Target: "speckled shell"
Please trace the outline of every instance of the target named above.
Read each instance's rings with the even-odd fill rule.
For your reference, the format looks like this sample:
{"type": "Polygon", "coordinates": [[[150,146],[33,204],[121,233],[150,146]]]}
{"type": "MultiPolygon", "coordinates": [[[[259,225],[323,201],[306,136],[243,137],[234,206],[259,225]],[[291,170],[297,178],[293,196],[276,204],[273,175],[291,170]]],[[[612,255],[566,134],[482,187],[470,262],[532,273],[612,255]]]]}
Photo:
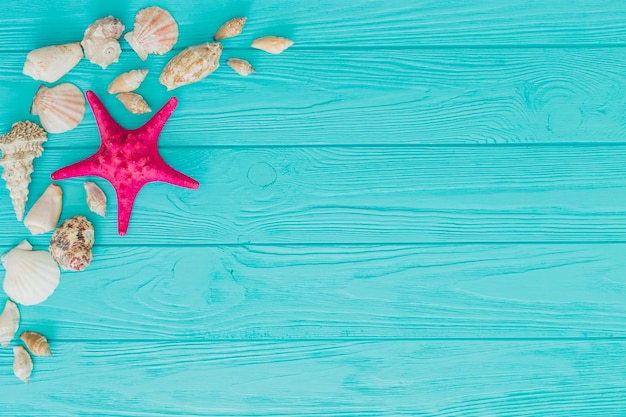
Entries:
{"type": "Polygon", "coordinates": [[[149,71],[150,70],[145,69],[143,70],[132,70],[121,74],[112,81],[108,87],[108,93],[113,94],[132,91],[138,88],[144,80],[149,71]]]}
{"type": "Polygon", "coordinates": [[[39,116],[42,126],[50,133],[62,133],[73,129],[83,120],[86,109],[85,99],[80,89],[71,83],[63,83],[50,88],[43,85],[40,86],[34,98],[31,108],[31,114],[39,116]]]}
{"type": "Polygon", "coordinates": [[[162,55],[170,51],[178,40],[179,33],[177,23],[168,11],[157,6],[153,6],[140,10],[135,17],[133,31],[127,33],[124,37],[141,59],[145,61],[149,53],[162,55]]]}
{"type": "Polygon", "coordinates": [[[57,81],[74,67],[83,58],[83,51],[79,42],[66,44],[50,46],[31,51],[27,56],[22,72],[36,80],[52,83],[57,81]]]}
{"type": "Polygon", "coordinates": [[[269,53],[274,54],[279,54],[294,44],[292,40],[285,38],[273,36],[267,36],[256,39],[252,42],[251,47],[262,50],[269,53]]]}
{"type": "Polygon", "coordinates": [[[121,21],[111,16],[109,16],[98,20],[88,27],[84,34],[81,44],[84,50],[85,55],[91,62],[101,66],[104,69],[112,63],[119,61],[119,57],[121,53],[121,48],[118,40],[125,28],[121,21]]]}
{"type": "Polygon", "coordinates": [[[21,380],[27,384],[29,383],[33,367],[33,363],[30,356],[24,347],[20,346],[14,346],[13,349],[14,355],[13,370],[15,375],[21,380]]]}
{"type": "Polygon", "coordinates": [[[247,19],[246,17],[238,17],[230,20],[222,25],[214,35],[213,38],[216,41],[223,39],[230,38],[239,35],[242,31],[245,23],[247,19]]]}
{"type": "Polygon", "coordinates": [[[93,256],[92,249],[94,242],[94,229],[92,224],[83,216],[75,216],[62,223],[53,234],[50,243],[49,249],[52,256],[60,267],[65,270],[76,271],[82,271],[91,263],[93,256]]]}
{"type": "Polygon", "coordinates": [[[171,59],[163,70],[158,81],[170,90],[199,81],[205,78],[219,67],[219,60],[223,49],[221,43],[205,43],[200,45],[190,46],[171,59]]]}
{"type": "Polygon", "coordinates": [[[42,335],[38,333],[30,331],[26,331],[28,332],[23,332],[20,336],[20,338],[26,345],[28,349],[33,355],[38,356],[52,356],[50,346],[46,338],[42,335]]]}
{"type": "Polygon", "coordinates": [[[123,92],[116,96],[119,101],[133,114],[141,114],[148,113],[152,111],[148,104],[142,96],[136,93],[130,92],[123,92]]]}
{"type": "Polygon", "coordinates": [[[256,72],[256,71],[249,62],[243,59],[235,58],[231,58],[225,61],[227,65],[228,65],[239,74],[242,76],[247,76],[252,73],[256,72]]]}

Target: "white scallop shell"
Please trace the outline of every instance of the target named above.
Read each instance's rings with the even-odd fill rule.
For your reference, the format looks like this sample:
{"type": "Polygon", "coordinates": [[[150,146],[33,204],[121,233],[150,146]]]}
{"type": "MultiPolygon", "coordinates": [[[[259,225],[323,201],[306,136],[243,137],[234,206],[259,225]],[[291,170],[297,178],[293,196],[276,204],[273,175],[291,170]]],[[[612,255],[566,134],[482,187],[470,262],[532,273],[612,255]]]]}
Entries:
{"type": "Polygon", "coordinates": [[[106,207],[107,199],[105,194],[99,186],[93,182],[86,181],[88,182],[84,182],[84,186],[86,193],[86,198],[88,206],[91,211],[104,217],[106,217],[106,207]]]}
{"type": "Polygon", "coordinates": [[[86,106],[85,99],[82,92],[75,85],[68,83],[63,83],[51,88],[41,85],[35,96],[31,108],[32,115],[39,115],[42,126],[50,133],[62,133],[76,127],[82,120],[85,114],[86,106]]]}
{"type": "Polygon", "coordinates": [[[41,303],[51,295],[58,286],[60,277],[60,270],[49,252],[40,250],[34,251],[28,241],[24,241],[2,256],[1,260],[6,270],[3,285],[4,292],[14,301],[26,306],[41,303]]]}
{"type": "Polygon", "coordinates": [[[45,233],[54,229],[59,221],[62,205],[62,188],[52,183],[45,191],[32,207],[24,220],[25,225],[33,235],[45,233]]]}
{"type": "Polygon", "coordinates": [[[157,6],[153,6],[140,10],[135,17],[133,31],[126,33],[124,37],[142,60],[146,60],[147,56],[151,53],[159,55],[163,55],[171,50],[178,40],[179,32],[177,23],[168,11],[157,6]]]}
{"type": "Polygon", "coordinates": [[[269,53],[274,54],[279,54],[294,44],[293,41],[286,38],[273,36],[268,36],[264,37],[258,38],[252,42],[251,47],[262,50],[269,53]]]}
{"type": "Polygon", "coordinates": [[[33,367],[32,359],[24,347],[20,346],[14,346],[13,349],[14,355],[13,370],[15,375],[21,380],[27,384],[29,383],[33,367]]]}
{"type": "Polygon", "coordinates": [[[36,80],[52,83],[57,81],[74,67],[83,58],[83,50],[79,42],[66,44],[50,46],[31,51],[27,56],[22,72],[36,80]]]}
{"type": "Polygon", "coordinates": [[[175,88],[196,82],[205,78],[219,67],[219,60],[223,49],[221,43],[206,43],[188,47],[172,58],[164,68],[159,78],[159,82],[171,90],[175,88]]]}
{"type": "Polygon", "coordinates": [[[121,74],[112,81],[108,87],[108,93],[113,94],[125,92],[130,92],[138,88],[144,80],[149,71],[150,70],[145,69],[143,70],[132,70],[121,74]]]}
{"type": "Polygon", "coordinates": [[[148,104],[142,96],[136,93],[130,92],[125,92],[117,94],[117,98],[131,113],[136,114],[141,114],[148,113],[152,111],[148,104]]]}
{"type": "Polygon", "coordinates": [[[118,40],[125,28],[121,21],[111,16],[109,16],[98,20],[88,27],[84,34],[81,44],[84,50],[85,55],[91,62],[101,66],[104,69],[112,63],[119,61],[119,57],[121,53],[121,48],[118,40]]]}
{"type": "Polygon", "coordinates": [[[16,304],[9,300],[7,300],[3,311],[0,315],[0,344],[4,349],[10,344],[19,326],[20,314],[16,304]]]}

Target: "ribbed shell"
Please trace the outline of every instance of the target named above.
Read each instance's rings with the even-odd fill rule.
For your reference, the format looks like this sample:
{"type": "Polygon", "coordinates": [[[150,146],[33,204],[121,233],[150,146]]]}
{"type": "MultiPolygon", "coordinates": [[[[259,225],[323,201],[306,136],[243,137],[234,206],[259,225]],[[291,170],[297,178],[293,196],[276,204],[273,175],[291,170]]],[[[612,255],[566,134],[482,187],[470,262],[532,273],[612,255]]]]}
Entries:
{"type": "Polygon", "coordinates": [[[213,38],[216,41],[223,39],[230,38],[239,35],[242,31],[245,23],[247,19],[246,17],[238,17],[230,20],[223,24],[214,35],[213,38]]]}
{"type": "Polygon", "coordinates": [[[109,84],[108,89],[108,93],[113,94],[125,92],[130,92],[138,88],[144,80],[149,70],[145,69],[143,70],[132,70],[121,74],[117,77],[109,84]]]}
{"type": "Polygon", "coordinates": [[[36,80],[52,83],[57,81],[74,67],[83,58],[83,50],[79,42],[66,44],[50,46],[31,51],[27,56],[22,72],[36,80]]]}
{"type": "Polygon", "coordinates": [[[136,93],[130,92],[123,92],[116,96],[119,101],[133,114],[141,114],[148,113],[152,111],[148,104],[142,96],[136,93]]]}
{"type": "Polygon", "coordinates": [[[56,262],[62,269],[73,271],[82,271],[91,263],[93,256],[92,249],[94,242],[94,229],[92,224],[83,216],[75,216],[62,223],[53,234],[50,243],[49,249],[52,256],[56,262]]]}
{"type": "Polygon", "coordinates": [[[109,16],[98,20],[88,27],[84,34],[81,44],[84,50],[85,55],[91,62],[101,66],[104,70],[110,63],[118,62],[121,52],[121,48],[118,40],[125,28],[121,21],[111,16],[109,16]]]}
{"type": "Polygon", "coordinates": [[[168,11],[157,6],[153,6],[140,10],[135,17],[133,31],[127,33],[124,37],[142,60],[146,60],[147,56],[151,53],[159,55],[165,54],[171,50],[178,40],[179,33],[177,23],[168,11]]]}
{"type": "Polygon", "coordinates": [[[82,120],[85,114],[86,106],[85,99],[82,92],[74,85],[70,83],[63,83],[51,88],[41,85],[34,98],[31,108],[31,114],[40,116],[40,121],[43,127],[50,133],[62,133],[70,130],[76,127],[82,120]]]}
{"type": "Polygon", "coordinates": [[[19,326],[20,314],[16,304],[9,300],[7,300],[4,307],[1,315],[0,313],[0,345],[5,349],[13,339],[16,332],[19,326]]]}
{"type": "Polygon", "coordinates": [[[206,43],[186,48],[170,60],[163,70],[158,81],[170,90],[199,81],[205,78],[219,67],[219,61],[222,51],[222,47],[221,43],[206,43]]]}
{"type": "Polygon", "coordinates": [[[20,338],[26,345],[28,349],[33,355],[38,356],[52,356],[50,346],[46,338],[42,335],[38,333],[30,331],[26,331],[28,332],[23,332],[20,336],[20,338]]]}

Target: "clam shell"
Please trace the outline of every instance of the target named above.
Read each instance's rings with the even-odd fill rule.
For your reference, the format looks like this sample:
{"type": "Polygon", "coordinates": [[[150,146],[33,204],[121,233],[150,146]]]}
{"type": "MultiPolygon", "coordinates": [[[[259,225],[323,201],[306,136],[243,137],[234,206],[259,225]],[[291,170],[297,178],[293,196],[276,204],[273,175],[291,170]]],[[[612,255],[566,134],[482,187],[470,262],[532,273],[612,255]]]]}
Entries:
{"type": "Polygon", "coordinates": [[[213,38],[216,41],[223,39],[230,38],[239,35],[242,31],[244,25],[247,19],[246,17],[238,17],[230,20],[223,24],[214,35],[213,38]]]}
{"type": "Polygon", "coordinates": [[[170,51],[178,40],[179,33],[177,23],[168,11],[157,6],[153,6],[140,10],[135,17],[133,31],[126,33],[124,37],[141,59],[145,61],[149,53],[162,55],[170,51]]]}
{"type": "Polygon", "coordinates": [[[16,304],[9,300],[7,300],[3,311],[0,315],[0,344],[4,349],[10,344],[19,326],[20,314],[16,304]]]}
{"type": "Polygon", "coordinates": [[[51,88],[41,85],[34,98],[31,108],[31,114],[39,116],[42,125],[49,133],[62,133],[70,130],[76,127],[82,120],[84,116],[86,108],[85,99],[82,92],[75,85],[68,83],[63,83],[51,88]]]}
{"type": "Polygon", "coordinates": [[[22,72],[36,80],[52,83],[57,81],[74,67],[83,58],[83,51],[79,42],[45,47],[31,51],[27,56],[22,72]]]}
{"type": "Polygon", "coordinates": [[[254,48],[259,49],[272,54],[279,54],[289,47],[295,43],[293,41],[286,38],[273,36],[267,36],[256,39],[252,42],[251,46],[254,48]]]}
{"type": "Polygon", "coordinates": [[[27,384],[29,383],[33,367],[33,363],[31,358],[27,351],[21,346],[14,346],[13,349],[14,355],[13,370],[15,375],[21,380],[27,384]]]}
{"type": "Polygon", "coordinates": [[[136,114],[141,114],[148,113],[152,111],[148,104],[142,96],[136,93],[130,92],[125,92],[117,94],[117,98],[131,113],[136,114]]]}
{"type": "Polygon", "coordinates": [[[232,68],[239,74],[243,76],[247,76],[252,73],[256,72],[256,71],[249,62],[243,59],[235,58],[231,58],[226,60],[226,64],[232,68]]]}
{"type": "Polygon", "coordinates": [[[54,260],[63,270],[78,271],[82,271],[91,263],[93,256],[92,249],[94,242],[94,229],[92,224],[83,216],[75,216],[62,223],[53,234],[50,242],[49,249],[54,260]]]}
{"type": "Polygon", "coordinates": [[[3,283],[3,288],[5,292],[12,300],[25,306],[38,304],[44,301],[52,294],[59,284],[60,271],[50,253],[42,250],[33,251],[31,245],[25,240],[1,257],[6,272],[3,283]]]}
{"type": "Polygon", "coordinates": [[[222,45],[219,43],[206,43],[186,48],[170,60],[163,70],[158,81],[170,90],[199,81],[205,78],[219,67],[219,61],[222,51],[222,45]]]}
{"type": "Polygon", "coordinates": [[[121,21],[111,16],[109,16],[98,20],[88,27],[85,32],[81,44],[84,50],[85,55],[91,62],[101,66],[104,69],[112,63],[119,61],[119,57],[121,53],[121,48],[118,40],[125,28],[121,21]]]}
{"type": "Polygon", "coordinates": [[[28,332],[23,332],[20,336],[20,338],[26,345],[28,349],[33,355],[38,356],[52,356],[50,346],[46,338],[42,335],[38,333],[30,331],[26,331],[28,332]]]}
{"type": "Polygon", "coordinates": [[[62,191],[60,187],[52,183],[45,191],[32,207],[24,220],[25,225],[33,235],[45,233],[54,229],[59,221],[62,205],[62,191]]]}
{"type": "Polygon", "coordinates": [[[86,193],[86,198],[88,206],[91,211],[104,217],[106,216],[106,204],[107,200],[106,196],[100,187],[99,187],[93,182],[84,182],[84,186],[86,193]]]}
{"type": "Polygon", "coordinates": [[[142,70],[133,70],[121,74],[112,81],[108,87],[108,93],[113,94],[132,91],[138,88],[141,84],[145,78],[149,70],[146,69],[142,70]]]}

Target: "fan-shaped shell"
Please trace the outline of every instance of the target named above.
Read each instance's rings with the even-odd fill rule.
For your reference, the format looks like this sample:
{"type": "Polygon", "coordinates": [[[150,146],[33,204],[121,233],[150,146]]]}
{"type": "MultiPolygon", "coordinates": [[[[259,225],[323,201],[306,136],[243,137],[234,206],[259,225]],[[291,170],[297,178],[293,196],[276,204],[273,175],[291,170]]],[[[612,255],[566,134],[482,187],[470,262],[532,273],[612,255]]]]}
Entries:
{"type": "Polygon", "coordinates": [[[24,241],[2,256],[2,263],[6,270],[3,285],[4,291],[12,300],[26,306],[41,303],[51,295],[58,286],[60,277],[60,270],[49,252],[40,250],[34,251],[28,241],[24,241]]]}
{"type": "Polygon", "coordinates": [[[274,54],[279,54],[289,47],[295,43],[293,41],[286,38],[273,36],[267,36],[265,37],[257,38],[252,42],[251,47],[262,50],[269,53],[274,54]]]}
{"type": "Polygon", "coordinates": [[[119,57],[121,53],[121,48],[118,40],[125,28],[121,21],[111,16],[109,16],[98,20],[88,27],[85,32],[81,44],[84,50],[85,55],[91,62],[101,66],[104,69],[112,63],[119,61],[119,57]]]}
{"type": "Polygon", "coordinates": [[[33,367],[32,359],[26,350],[21,346],[14,346],[13,349],[14,355],[13,370],[15,375],[21,380],[27,384],[29,383],[33,367]]]}
{"type": "Polygon", "coordinates": [[[66,44],[50,46],[31,51],[27,56],[22,72],[36,80],[52,83],[57,81],[74,67],[83,58],[83,50],[79,42],[66,44]]]}
{"type": "Polygon", "coordinates": [[[168,90],[196,82],[205,78],[219,67],[219,61],[222,51],[222,47],[221,43],[206,43],[186,48],[170,60],[163,70],[159,78],[159,82],[167,87],[168,90]]]}
{"type": "Polygon", "coordinates": [[[148,113],[152,111],[148,104],[142,96],[136,93],[130,92],[124,92],[117,95],[118,100],[123,103],[123,104],[131,113],[136,114],[141,114],[148,113]]]}
{"type": "Polygon", "coordinates": [[[75,216],[62,223],[53,234],[50,243],[49,249],[52,256],[58,265],[64,270],[77,271],[82,271],[91,263],[93,256],[92,249],[94,242],[94,229],[92,224],[83,216],[75,216]]]}
{"type": "Polygon", "coordinates": [[[106,207],[107,199],[105,194],[99,186],[93,182],[88,181],[84,183],[84,187],[86,192],[86,199],[88,206],[91,211],[104,217],[106,216],[106,207]]]}
{"type": "Polygon", "coordinates": [[[26,331],[28,332],[23,332],[20,336],[20,338],[26,345],[28,349],[33,355],[38,356],[52,356],[50,346],[46,338],[42,335],[38,333],[30,331],[26,331]]]}
{"type": "Polygon", "coordinates": [[[7,299],[3,312],[0,315],[0,344],[4,349],[10,344],[19,326],[20,316],[19,311],[15,303],[7,299]]]}
{"type": "Polygon", "coordinates": [[[45,191],[32,207],[24,220],[25,225],[33,235],[45,233],[54,229],[59,221],[62,205],[62,188],[52,183],[45,191]]]}
{"type": "Polygon", "coordinates": [[[239,74],[243,76],[247,76],[252,73],[256,72],[256,71],[249,62],[243,59],[235,58],[231,58],[225,61],[227,65],[228,65],[239,74]]]}
{"type": "Polygon", "coordinates": [[[153,6],[140,10],[135,17],[133,31],[126,33],[124,37],[142,60],[146,60],[147,56],[151,53],[159,55],[163,55],[171,50],[178,40],[179,33],[178,29],[178,25],[172,16],[168,11],[157,6],[153,6]]]}
{"type": "Polygon", "coordinates": [[[138,88],[144,80],[149,71],[150,70],[145,69],[143,70],[133,70],[121,74],[112,81],[108,87],[108,92],[111,94],[126,92],[130,92],[138,88]]]}
{"type": "Polygon", "coordinates": [[[38,90],[31,107],[31,113],[34,115],[39,115],[42,126],[50,133],[62,133],[76,127],[82,120],[84,116],[86,108],[85,100],[82,92],[75,85],[68,83],[63,83],[51,88],[42,85],[38,90]]]}
{"type": "Polygon", "coordinates": [[[230,20],[223,24],[214,35],[213,38],[216,41],[223,39],[230,38],[239,35],[242,31],[245,23],[247,19],[246,17],[238,17],[230,20]]]}

